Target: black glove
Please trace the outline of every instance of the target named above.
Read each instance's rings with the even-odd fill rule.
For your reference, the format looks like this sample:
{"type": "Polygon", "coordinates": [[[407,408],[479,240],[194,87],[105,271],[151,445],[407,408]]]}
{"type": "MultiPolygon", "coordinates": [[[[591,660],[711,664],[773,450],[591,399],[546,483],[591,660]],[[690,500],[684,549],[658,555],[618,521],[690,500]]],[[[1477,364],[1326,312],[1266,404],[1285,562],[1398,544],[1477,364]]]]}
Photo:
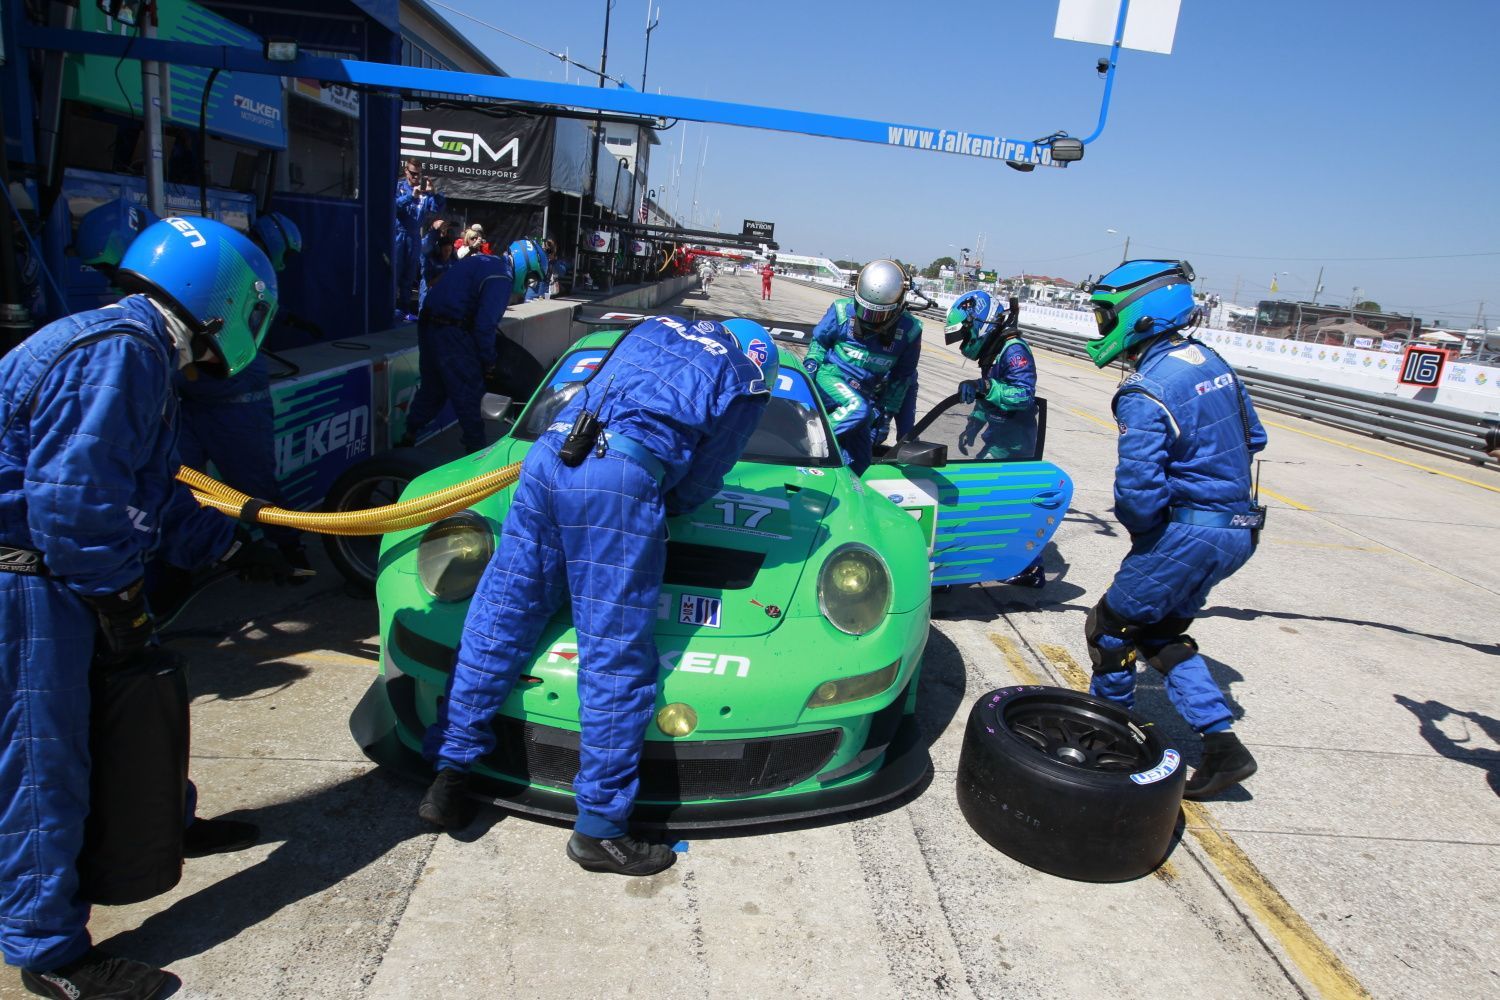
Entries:
{"type": "Polygon", "coordinates": [[[96,659],[109,664],[120,664],[142,652],[150,642],[154,631],[154,624],[147,605],[144,589],[144,578],[140,578],[114,594],[86,596],[82,599],[96,612],[99,628],[99,641],[96,645],[96,659]]]}
{"type": "Polygon", "coordinates": [[[287,584],[297,575],[296,568],[282,551],[265,541],[253,539],[248,532],[241,530],[236,532],[235,543],[221,562],[222,566],[235,570],[241,580],[260,583],[287,584]]]}

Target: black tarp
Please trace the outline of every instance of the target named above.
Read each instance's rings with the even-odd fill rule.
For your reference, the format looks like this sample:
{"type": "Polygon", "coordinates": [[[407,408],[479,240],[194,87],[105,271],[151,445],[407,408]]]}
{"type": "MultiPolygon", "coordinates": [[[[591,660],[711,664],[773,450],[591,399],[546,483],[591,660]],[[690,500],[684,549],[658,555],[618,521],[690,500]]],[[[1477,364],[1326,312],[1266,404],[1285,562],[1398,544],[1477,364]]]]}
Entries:
{"type": "Polygon", "coordinates": [[[545,204],[551,185],[555,122],[550,118],[522,114],[500,117],[490,114],[446,108],[402,111],[400,157],[417,159],[439,192],[453,199],[520,204],[545,204]]]}

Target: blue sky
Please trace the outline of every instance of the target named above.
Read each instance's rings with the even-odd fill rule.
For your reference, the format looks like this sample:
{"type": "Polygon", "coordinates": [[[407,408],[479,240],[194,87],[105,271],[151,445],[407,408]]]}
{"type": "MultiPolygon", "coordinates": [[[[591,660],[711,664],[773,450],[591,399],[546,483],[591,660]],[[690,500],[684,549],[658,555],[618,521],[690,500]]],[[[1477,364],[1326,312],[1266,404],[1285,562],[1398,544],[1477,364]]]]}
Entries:
{"type": "MultiPolygon", "coordinates": [[[[783,249],[857,259],[890,254],[921,265],[987,235],[986,262],[1004,273],[1024,271],[1078,278],[1116,263],[1128,233],[1132,256],[1187,257],[1210,288],[1248,304],[1265,295],[1276,273],[1282,297],[1307,297],[1323,264],[1323,301],[1348,302],[1352,294],[1452,325],[1467,325],[1484,299],[1491,328],[1500,323],[1500,113],[1494,38],[1500,35],[1500,3],[1495,0],[1312,2],[1308,0],[1183,0],[1173,55],[1122,52],[1108,126],[1080,164],[1020,174],[994,161],[691,122],[662,133],[651,183],[665,185],[679,142],[686,140],[680,214],[687,215],[702,141],[709,145],[698,189],[698,222],[738,231],[741,218],[772,220],[783,249]]],[[[928,3],[659,0],[661,24],[652,37],[648,90],[1027,138],[1064,128],[1076,136],[1093,131],[1103,85],[1092,66],[1106,48],[1053,39],[1056,0],[928,3]]],[[[440,1],[594,67],[602,40],[604,0],[551,0],[547,3],[440,1]]],[[[562,80],[559,61],[449,12],[448,18],[511,75],[562,80]]],[[[608,70],[639,86],[647,0],[615,0],[608,70]]]]}

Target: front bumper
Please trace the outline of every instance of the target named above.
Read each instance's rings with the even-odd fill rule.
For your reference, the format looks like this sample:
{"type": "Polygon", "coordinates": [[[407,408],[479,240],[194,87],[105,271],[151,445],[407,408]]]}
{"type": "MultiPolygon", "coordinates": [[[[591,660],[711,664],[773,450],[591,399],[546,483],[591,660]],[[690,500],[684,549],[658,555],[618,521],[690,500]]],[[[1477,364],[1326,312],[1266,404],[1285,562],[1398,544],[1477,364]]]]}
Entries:
{"type": "MultiPolygon", "coordinates": [[[[753,794],[715,801],[674,804],[639,801],[631,822],[647,828],[696,829],[725,828],[835,816],[895,799],[931,775],[930,760],[913,715],[901,714],[906,698],[904,692],[895,699],[883,725],[874,725],[863,749],[855,758],[863,768],[879,761],[881,766],[862,780],[795,794],[753,794]]],[[[424,728],[415,708],[416,685],[413,679],[389,668],[389,674],[376,679],[350,717],[351,732],[368,757],[380,764],[424,784],[432,778],[432,767],[400,733],[421,734],[424,728]]],[[[744,747],[778,742],[775,737],[713,746],[711,740],[691,750],[680,744],[647,741],[642,763],[643,779],[654,770],[662,777],[707,771],[725,780],[724,769],[760,768],[766,793],[776,790],[777,759],[788,776],[796,766],[770,746],[744,747]]],[[[476,770],[471,777],[472,795],[508,810],[570,823],[577,816],[573,796],[567,792],[476,770]]],[[[557,784],[568,770],[569,736],[574,738],[571,752],[576,761],[576,734],[545,727],[523,728],[512,720],[509,725],[533,746],[545,748],[543,772],[532,777],[557,784]]],[[[802,734],[797,753],[804,767],[826,744],[806,742],[810,734],[802,734]]],[[[847,775],[853,769],[848,765],[826,779],[847,775]]]]}

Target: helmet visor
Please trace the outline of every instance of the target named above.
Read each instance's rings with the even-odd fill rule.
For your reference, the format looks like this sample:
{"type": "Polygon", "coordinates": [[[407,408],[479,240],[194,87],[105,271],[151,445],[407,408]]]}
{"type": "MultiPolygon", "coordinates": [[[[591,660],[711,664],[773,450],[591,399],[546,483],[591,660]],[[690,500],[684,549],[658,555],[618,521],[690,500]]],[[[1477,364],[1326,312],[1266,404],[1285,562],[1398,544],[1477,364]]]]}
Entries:
{"type": "Polygon", "coordinates": [[[864,326],[880,331],[887,329],[897,320],[901,311],[901,303],[876,307],[863,305],[856,302],[855,315],[864,326]]]}

